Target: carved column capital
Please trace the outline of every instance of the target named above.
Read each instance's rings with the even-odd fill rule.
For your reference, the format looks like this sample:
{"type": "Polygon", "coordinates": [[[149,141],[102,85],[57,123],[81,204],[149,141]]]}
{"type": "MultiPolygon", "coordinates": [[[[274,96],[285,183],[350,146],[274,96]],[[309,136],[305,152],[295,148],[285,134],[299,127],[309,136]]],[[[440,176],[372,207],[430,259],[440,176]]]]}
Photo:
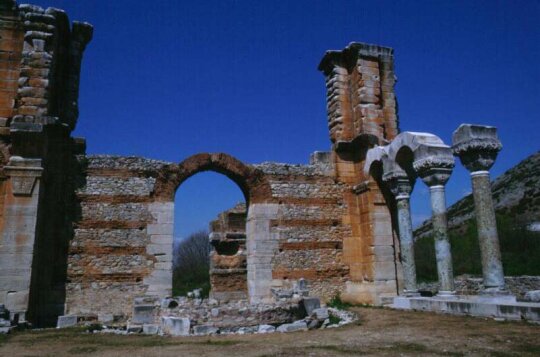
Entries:
{"type": "Polygon", "coordinates": [[[41,166],[41,159],[27,159],[17,156],[13,156],[4,168],[5,175],[11,178],[12,188],[13,194],[16,196],[28,196],[32,195],[36,180],[42,176],[43,169],[41,166]]]}
{"type": "Polygon", "coordinates": [[[451,176],[455,163],[452,156],[429,156],[416,161],[413,164],[414,169],[426,185],[430,187],[434,186],[445,185],[451,176]]]}
{"type": "Polygon", "coordinates": [[[382,177],[383,181],[388,185],[388,187],[397,200],[404,199],[409,199],[413,188],[411,181],[404,171],[400,171],[396,170],[396,171],[385,172],[382,177]]]}
{"type": "Polygon", "coordinates": [[[462,163],[470,172],[481,171],[487,171],[492,167],[499,151],[502,149],[502,145],[497,136],[497,131],[496,127],[467,124],[462,124],[453,134],[453,154],[459,157],[462,163]]]}

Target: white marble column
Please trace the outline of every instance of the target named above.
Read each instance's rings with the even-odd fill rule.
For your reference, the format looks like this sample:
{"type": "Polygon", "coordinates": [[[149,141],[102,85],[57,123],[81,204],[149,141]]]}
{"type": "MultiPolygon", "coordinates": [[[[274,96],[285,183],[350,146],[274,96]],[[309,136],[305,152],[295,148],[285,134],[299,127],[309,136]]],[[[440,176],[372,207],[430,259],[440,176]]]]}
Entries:
{"type": "Polygon", "coordinates": [[[392,171],[384,171],[383,180],[389,187],[396,200],[398,225],[400,244],[400,251],[401,261],[403,269],[404,285],[403,295],[408,296],[413,296],[418,295],[414,249],[414,242],[410,206],[410,194],[412,190],[414,180],[410,179],[403,170],[396,169],[392,171]]]}
{"type": "Polygon", "coordinates": [[[435,244],[435,249],[439,282],[440,286],[438,296],[455,295],[451,247],[448,234],[448,229],[446,207],[445,186],[452,172],[454,165],[451,149],[447,146],[437,148],[433,147],[420,148],[415,154],[414,168],[425,184],[429,187],[431,200],[433,233],[435,244]]]}
{"type": "Polygon", "coordinates": [[[507,294],[505,283],[497,230],[495,212],[492,197],[489,170],[493,164],[502,146],[497,136],[496,127],[491,127],[467,124],[463,124],[453,133],[453,149],[454,155],[459,157],[462,163],[471,174],[474,201],[478,235],[482,260],[484,294],[507,294]]]}

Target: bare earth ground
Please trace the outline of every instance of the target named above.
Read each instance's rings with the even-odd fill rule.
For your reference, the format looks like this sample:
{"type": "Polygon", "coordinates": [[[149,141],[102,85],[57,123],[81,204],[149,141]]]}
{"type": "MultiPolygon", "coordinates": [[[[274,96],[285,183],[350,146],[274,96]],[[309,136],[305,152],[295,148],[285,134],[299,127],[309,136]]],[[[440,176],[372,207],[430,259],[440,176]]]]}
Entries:
{"type": "Polygon", "coordinates": [[[68,356],[77,355],[106,356],[280,356],[345,356],[362,355],[393,356],[443,355],[454,356],[540,356],[540,326],[521,322],[499,322],[485,319],[442,315],[420,312],[405,312],[386,309],[366,308],[351,308],[362,317],[357,323],[339,328],[306,332],[203,337],[167,337],[132,335],[126,336],[84,333],[79,329],[50,330],[18,332],[0,338],[0,356],[68,356]]]}

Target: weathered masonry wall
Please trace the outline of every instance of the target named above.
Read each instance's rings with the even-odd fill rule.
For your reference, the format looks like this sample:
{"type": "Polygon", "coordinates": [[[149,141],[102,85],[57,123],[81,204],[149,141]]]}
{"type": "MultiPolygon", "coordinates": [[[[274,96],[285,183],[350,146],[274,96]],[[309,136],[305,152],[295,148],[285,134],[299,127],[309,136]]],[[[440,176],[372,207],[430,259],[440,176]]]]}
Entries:
{"type": "MultiPolygon", "coordinates": [[[[343,198],[346,187],[334,181],[334,169],[332,165],[330,153],[317,153],[313,155],[311,165],[295,165],[268,163],[255,165],[267,175],[272,191],[272,196],[277,204],[274,217],[270,221],[270,231],[271,239],[265,244],[272,253],[269,257],[271,263],[268,267],[271,271],[272,289],[291,289],[300,278],[306,279],[310,285],[310,291],[324,299],[328,299],[343,290],[344,284],[349,278],[350,267],[343,261],[343,239],[351,233],[350,224],[342,219],[347,213],[347,205],[343,198]]],[[[248,232],[248,247],[252,241],[258,243],[259,237],[251,237],[248,232]]]]}
{"type": "Polygon", "coordinates": [[[145,295],[170,296],[172,285],[172,252],[173,218],[174,206],[173,202],[157,202],[155,195],[156,178],[166,163],[158,161],[138,158],[130,158],[98,156],[80,158],[82,171],[79,182],[81,187],[77,190],[80,216],[75,225],[74,236],[70,243],[68,257],[68,283],[66,289],[66,314],[105,314],[121,316],[130,316],[134,297],[145,295]]]}
{"type": "Polygon", "coordinates": [[[395,203],[389,194],[381,191],[381,185],[365,174],[363,170],[367,150],[378,143],[382,144],[391,141],[398,133],[397,103],[394,92],[396,79],[393,69],[393,49],[385,47],[360,43],[352,43],[342,51],[327,51],[319,66],[326,79],[328,122],[333,152],[336,180],[344,185],[344,200],[348,209],[343,221],[351,225],[352,233],[343,238],[344,261],[350,266],[350,278],[342,295],[348,301],[364,303],[380,303],[385,296],[394,296],[400,281],[401,268],[398,257],[399,244],[390,212],[395,203]]]}
{"type": "Polygon", "coordinates": [[[220,214],[217,219],[211,222],[209,226],[210,230],[209,238],[212,248],[210,255],[210,281],[211,287],[210,296],[215,299],[222,301],[242,299],[248,299],[247,278],[247,262],[246,229],[247,209],[246,205],[242,203],[220,214]]]}
{"type": "Polygon", "coordinates": [[[52,325],[64,310],[67,246],[72,234],[71,225],[74,219],[72,173],[77,170],[73,154],[84,150],[84,141],[72,139],[69,135],[77,123],[79,76],[82,57],[86,44],[92,39],[92,27],[84,23],[70,23],[66,14],[61,10],[28,5],[17,5],[13,0],[5,0],[0,4],[0,195],[0,299],[16,320],[23,322],[28,319],[36,325],[52,325]]]}
{"type": "Polygon", "coordinates": [[[379,183],[363,172],[366,153],[369,148],[390,142],[398,133],[397,107],[394,93],[393,50],[385,47],[354,43],[341,51],[327,51],[319,67],[326,79],[328,119],[331,149],[328,153],[315,153],[309,165],[268,163],[248,165],[224,153],[193,155],[179,164],[132,157],[85,156],[85,140],[70,137],[78,118],[79,76],[83,53],[92,36],[92,25],[70,21],[62,10],[17,4],[12,0],[5,0],[0,3],[0,300],[10,310],[14,320],[29,321],[38,326],[54,325],[59,315],[68,314],[129,318],[135,298],[142,296],[166,297],[172,293],[172,243],[175,191],[189,177],[208,169],[226,175],[240,187],[246,199],[245,250],[237,263],[245,280],[213,282],[217,291],[228,284],[238,291],[246,292],[250,302],[272,302],[275,290],[290,290],[301,277],[309,282],[312,293],[327,300],[338,293],[348,301],[380,304],[384,297],[396,295],[400,281],[399,249],[390,212],[396,204],[379,183]]]}

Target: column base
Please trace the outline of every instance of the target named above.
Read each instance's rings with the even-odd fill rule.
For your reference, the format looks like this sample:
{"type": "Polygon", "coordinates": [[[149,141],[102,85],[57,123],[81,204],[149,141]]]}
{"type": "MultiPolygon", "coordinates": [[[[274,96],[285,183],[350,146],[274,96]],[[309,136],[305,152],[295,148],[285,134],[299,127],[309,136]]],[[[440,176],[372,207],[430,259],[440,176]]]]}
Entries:
{"type": "Polygon", "coordinates": [[[477,299],[482,301],[496,303],[514,303],[517,301],[515,296],[508,290],[504,287],[490,287],[482,290],[477,297],[477,299]]]}
{"type": "Polygon", "coordinates": [[[435,297],[443,299],[451,299],[456,297],[456,291],[447,291],[441,290],[440,292],[439,290],[435,296],[435,297]]]}
{"type": "Polygon", "coordinates": [[[400,296],[409,297],[418,297],[422,295],[417,291],[419,290],[408,290],[404,289],[400,295],[400,296]]]}

